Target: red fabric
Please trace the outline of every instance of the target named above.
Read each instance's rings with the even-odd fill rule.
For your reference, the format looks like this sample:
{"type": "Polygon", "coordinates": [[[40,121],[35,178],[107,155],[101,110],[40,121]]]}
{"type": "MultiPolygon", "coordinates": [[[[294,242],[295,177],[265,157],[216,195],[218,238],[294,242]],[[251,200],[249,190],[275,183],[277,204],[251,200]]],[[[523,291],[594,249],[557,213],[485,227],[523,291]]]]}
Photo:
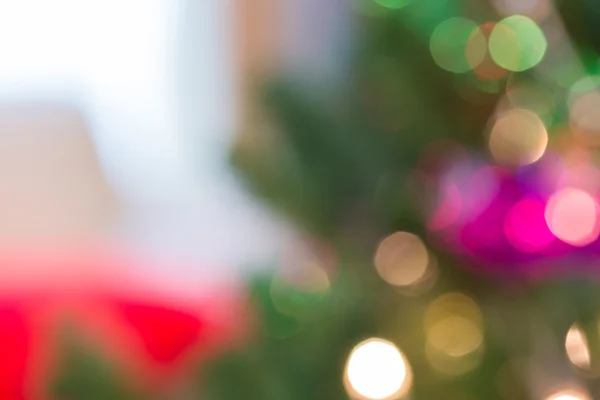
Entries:
{"type": "Polygon", "coordinates": [[[0,309],[0,399],[13,400],[21,400],[25,398],[25,392],[24,381],[27,371],[27,363],[30,358],[31,342],[32,337],[31,332],[28,328],[28,324],[26,316],[24,312],[16,306],[11,306],[3,305],[0,309]]]}
{"type": "MultiPolygon", "coordinates": [[[[58,363],[57,334],[64,321],[74,322],[84,336],[92,342],[109,358],[126,370],[127,378],[136,379],[140,385],[160,387],[181,378],[192,363],[196,364],[207,355],[230,343],[242,331],[238,311],[240,306],[229,293],[218,293],[214,296],[184,302],[162,295],[147,287],[137,293],[134,287],[127,285],[120,287],[102,284],[102,280],[71,279],[74,273],[69,269],[68,279],[61,278],[49,280],[46,286],[38,280],[29,287],[26,280],[19,279],[18,285],[0,283],[0,400],[39,400],[56,370],[58,363]]],[[[54,257],[46,260],[37,256],[35,263],[55,266],[62,263],[54,257]]],[[[98,265],[98,258],[93,258],[84,265],[98,265]]],[[[2,280],[2,262],[0,258],[0,280],[2,280]]],[[[78,258],[79,263],[85,262],[78,258]]]]}
{"type": "Polygon", "coordinates": [[[143,346],[152,360],[160,364],[167,365],[174,362],[199,340],[199,335],[203,327],[203,321],[196,316],[177,310],[169,309],[161,306],[121,301],[117,303],[117,308],[134,331],[138,335],[143,346]]]}

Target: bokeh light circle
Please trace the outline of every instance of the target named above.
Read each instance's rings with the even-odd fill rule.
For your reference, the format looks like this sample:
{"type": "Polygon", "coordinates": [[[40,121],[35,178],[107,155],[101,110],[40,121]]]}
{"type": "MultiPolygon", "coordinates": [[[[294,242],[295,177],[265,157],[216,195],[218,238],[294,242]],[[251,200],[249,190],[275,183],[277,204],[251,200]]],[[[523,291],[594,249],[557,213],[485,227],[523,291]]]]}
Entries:
{"type": "Polygon", "coordinates": [[[554,236],[548,228],[545,219],[545,204],[535,199],[525,198],[516,203],[507,214],[504,223],[504,231],[507,238],[514,247],[523,252],[530,253],[541,251],[545,248],[554,240],[554,236]]]}
{"type": "Polygon", "coordinates": [[[453,357],[462,357],[478,349],[481,345],[483,341],[482,332],[476,321],[461,316],[451,315],[441,319],[432,325],[427,332],[427,338],[429,343],[439,351],[453,357]]]}
{"type": "Polygon", "coordinates": [[[584,333],[581,329],[578,324],[573,324],[567,334],[565,341],[565,347],[567,355],[572,364],[583,370],[589,370],[591,365],[591,358],[587,340],[584,333]]]}
{"type": "Polygon", "coordinates": [[[544,399],[546,400],[590,400],[590,397],[585,393],[579,390],[572,389],[574,390],[562,390],[558,392],[554,393],[549,396],[544,399]]]}
{"type": "Polygon", "coordinates": [[[391,342],[377,338],[372,338],[357,345],[351,352],[345,368],[344,385],[351,398],[365,400],[397,399],[409,391],[411,383],[411,373],[410,368],[405,358],[398,348],[391,342]]]}
{"type": "Polygon", "coordinates": [[[480,309],[475,301],[465,294],[457,292],[451,292],[442,295],[430,304],[425,314],[424,325],[426,336],[425,354],[432,368],[438,372],[450,376],[457,376],[467,373],[475,368],[480,364],[483,353],[483,316],[480,309]]]}
{"type": "MultiPolygon", "coordinates": [[[[502,81],[511,72],[500,66],[493,60],[489,51],[488,40],[497,22],[486,22],[481,24],[472,36],[467,46],[467,56],[470,62],[474,75],[479,83],[480,90],[483,83],[496,88],[491,92],[498,93],[504,86],[502,81]]],[[[488,89],[486,92],[490,92],[488,89]]]]}
{"type": "Polygon", "coordinates": [[[426,274],[430,261],[427,249],[421,240],[416,235],[406,232],[397,232],[385,238],[379,245],[375,254],[374,260],[375,266],[381,278],[390,284],[396,286],[408,286],[419,282],[426,274]]]}
{"type": "Polygon", "coordinates": [[[499,164],[513,167],[530,164],[540,159],[545,152],[548,142],[548,135],[545,126],[539,117],[531,111],[523,109],[513,109],[504,113],[495,123],[492,129],[489,140],[489,145],[490,151],[493,157],[499,164]]]}
{"type": "Polygon", "coordinates": [[[454,319],[454,323],[449,325],[464,325],[462,321],[471,321],[477,328],[481,330],[483,326],[483,316],[479,307],[473,299],[464,293],[456,292],[449,292],[440,296],[430,304],[425,314],[424,327],[426,332],[431,332],[440,322],[449,318],[459,318],[458,320],[454,319]]]}
{"type": "Polygon", "coordinates": [[[470,69],[474,70],[482,64],[486,58],[488,53],[487,38],[483,30],[479,27],[471,31],[470,35],[466,44],[465,51],[465,56],[470,69]]]}
{"type": "Polygon", "coordinates": [[[547,41],[545,35],[536,22],[527,17],[520,15],[513,15],[502,20],[495,26],[490,36],[488,45],[491,56],[496,63],[502,67],[508,70],[517,72],[526,70],[534,67],[543,59],[547,49],[547,41]]]}
{"type": "Polygon", "coordinates": [[[566,188],[553,195],[546,206],[545,215],[546,222],[551,231],[556,237],[564,242],[574,246],[581,247],[591,243],[597,239],[600,232],[600,227],[598,215],[598,205],[596,201],[590,194],[583,190],[575,188],[566,188]]]}
{"type": "Polygon", "coordinates": [[[446,70],[455,73],[462,73],[467,72],[473,68],[471,64],[481,62],[485,53],[481,54],[481,46],[483,37],[477,34],[479,27],[475,22],[465,18],[459,17],[454,17],[444,21],[437,26],[433,32],[430,39],[430,50],[433,58],[437,65],[446,70]],[[467,46],[470,42],[469,51],[467,55],[467,46]]]}

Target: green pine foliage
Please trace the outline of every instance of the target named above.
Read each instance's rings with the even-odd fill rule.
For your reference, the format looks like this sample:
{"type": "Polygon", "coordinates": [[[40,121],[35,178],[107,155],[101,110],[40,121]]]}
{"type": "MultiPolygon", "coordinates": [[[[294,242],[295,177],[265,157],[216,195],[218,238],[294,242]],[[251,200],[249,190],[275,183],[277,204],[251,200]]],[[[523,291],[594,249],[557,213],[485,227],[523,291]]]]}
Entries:
{"type": "Polygon", "coordinates": [[[149,396],[143,396],[135,390],[125,378],[117,365],[99,354],[93,346],[86,342],[71,329],[65,329],[60,345],[60,358],[59,371],[52,384],[50,391],[53,399],[117,400],[150,400],[149,396]]]}
{"type": "MultiPolygon", "coordinates": [[[[440,69],[432,59],[428,40],[434,28],[448,17],[465,16],[481,23],[500,19],[488,2],[420,0],[400,10],[387,10],[372,1],[362,0],[357,24],[352,66],[344,87],[327,94],[310,89],[311,85],[283,78],[271,80],[262,93],[273,126],[268,136],[256,131],[251,147],[242,142],[233,152],[232,161],[250,190],[294,221],[302,231],[334,246],[340,257],[339,273],[326,297],[315,302],[290,288],[296,308],[308,307],[310,312],[287,316],[272,303],[272,276],[261,276],[250,285],[259,323],[258,332],[241,348],[203,368],[202,383],[208,400],[255,400],[347,399],[342,382],[344,365],[351,348],[362,340],[376,335],[394,341],[405,353],[414,371],[413,399],[426,400],[498,399],[525,400],[538,398],[530,383],[532,374],[526,360],[534,354],[545,328],[553,331],[556,338],[550,363],[565,363],[564,338],[574,320],[580,321],[589,336],[599,337],[595,324],[600,302],[598,286],[578,278],[544,282],[534,286],[524,282],[502,282],[465,271],[452,256],[437,253],[440,277],[436,286],[427,293],[414,297],[401,295],[381,281],[374,271],[372,258],[377,242],[391,232],[402,230],[425,236],[424,220],[413,190],[424,182],[415,182],[412,172],[430,144],[448,139],[474,151],[485,152],[484,132],[507,78],[492,83],[483,81],[471,72],[456,75],[440,69]],[[472,295],[483,311],[484,354],[479,367],[461,376],[450,378],[432,370],[426,356],[423,316],[430,301],[448,291],[465,291],[472,295]],[[478,102],[472,102],[459,94],[460,90],[478,94],[478,102]]],[[[597,46],[598,6],[593,1],[558,1],[567,25],[590,72],[598,67],[597,46]]],[[[567,111],[559,108],[549,123],[558,125],[565,121],[567,111]]],[[[533,78],[527,71],[509,77],[525,83],[533,78]]],[[[544,81],[550,97],[558,99],[560,90],[544,81]]],[[[593,379],[584,380],[593,394],[598,385],[593,379]]],[[[597,341],[588,343],[593,353],[600,354],[597,341]]]]}
{"type": "MultiPolygon", "coordinates": [[[[585,278],[550,280],[533,285],[519,281],[500,281],[468,272],[451,255],[437,253],[439,275],[436,285],[425,293],[407,295],[394,290],[377,276],[372,263],[377,242],[390,233],[402,229],[426,238],[421,201],[430,201],[418,191],[426,182],[416,182],[413,171],[433,143],[450,140],[474,151],[485,152],[484,132],[508,78],[486,83],[473,73],[453,74],[438,67],[430,56],[429,39],[436,25],[450,17],[465,16],[481,23],[499,19],[489,3],[476,0],[418,0],[399,10],[386,10],[373,0],[359,0],[355,33],[351,67],[341,87],[315,91],[310,84],[271,76],[260,95],[270,117],[271,130],[256,133],[233,150],[232,161],[249,189],[296,223],[302,233],[333,246],[338,256],[337,269],[328,272],[332,286],[326,291],[307,291],[291,285],[274,288],[277,277],[267,274],[254,277],[248,285],[258,326],[254,334],[234,350],[198,368],[194,391],[181,398],[213,400],[347,400],[342,376],[348,355],[357,343],[371,337],[382,337],[395,343],[405,353],[414,374],[412,397],[417,400],[534,400],[540,395],[532,389],[530,359],[542,343],[551,350],[542,363],[568,366],[560,374],[571,374],[564,353],[564,337],[575,320],[586,331],[591,354],[600,354],[600,336],[596,319],[600,312],[600,289],[585,278]],[[435,372],[427,358],[423,319],[429,305],[441,294],[454,291],[467,292],[476,300],[483,313],[484,349],[477,368],[456,377],[435,372]],[[464,93],[477,94],[475,101],[464,93]],[[550,339],[542,332],[554,332],[550,339]]],[[[72,335],[65,338],[61,369],[51,391],[56,399],[117,400],[148,399],[127,385],[115,365],[109,363],[72,335]]],[[[588,73],[598,73],[599,26],[600,6],[593,0],[562,0],[556,2],[588,73]]],[[[542,82],[550,99],[556,102],[565,93],[552,82],[542,82]]],[[[564,124],[568,110],[559,107],[547,122],[552,125],[564,124]]],[[[600,393],[599,383],[590,375],[580,378],[592,393],[600,393]]],[[[525,82],[533,80],[529,72],[511,75],[510,79],[525,82]]],[[[600,371],[598,357],[592,357],[592,370],[600,371]]]]}

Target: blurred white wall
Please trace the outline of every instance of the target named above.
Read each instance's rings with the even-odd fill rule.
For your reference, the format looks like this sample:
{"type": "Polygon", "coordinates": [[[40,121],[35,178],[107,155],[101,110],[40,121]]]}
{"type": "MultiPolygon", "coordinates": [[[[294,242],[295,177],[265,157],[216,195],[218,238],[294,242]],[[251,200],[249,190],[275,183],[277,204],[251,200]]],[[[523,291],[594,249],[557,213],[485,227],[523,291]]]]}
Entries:
{"type": "Polygon", "coordinates": [[[205,270],[185,267],[181,270],[155,271],[172,279],[176,276],[193,286],[194,278],[206,279],[206,271],[229,270],[271,259],[286,237],[279,223],[239,188],[227,166],[227,151],[236,128],[233,46],[233,0],[0,0],[0,103],[43,101],[70,104],[80,108],[87,117],[103,171],[123,204],[122,217],[113,231],[115,243],[144,251],[152,256],[185,261],[181,265],[204,264],[205,270]]]}
{"type": "MultiPolygon", "coordinates": [[[[43,101],[49,104],[65,104],[79,109],[86,117],[103,172],[121,200],[121,213],[110,240],[122,246],[142,250],[152,257],[186,261],[172,265],[204,264],[207,269],[187,268],[155,272],[169,278],[180,277],[181,281],[194,285],[195,279],[206,279],[206,271],[227,270],[271,260],[290,237],[288,229],[241,189],[227,166],[227,152],[238,125],[235,94],[239,67],[234,56],[236,9],[242,0],[0,0],[0,105],[43,101]]],[[[348,39],[344,0],[283,0],[274,2],[282,31],[280,41],[285,69],[334,81],[343,63],[343,45],[348,39]]]]}
{"type": "Polygon", "coordinates": [[[0,0],[0,50],[3,58],[0,64],[0,98],[5,101],[40,99],[73,103],[82,107],[92,122],[94,139],[107,175],[124,196],[134,198],[156,195],[171,185],[180,184],[188,178],[180,140],[175,129],[174,99],[175,93],[171,79],[176,63],[174,51],[176,1],[160,0],[0,0]]]}

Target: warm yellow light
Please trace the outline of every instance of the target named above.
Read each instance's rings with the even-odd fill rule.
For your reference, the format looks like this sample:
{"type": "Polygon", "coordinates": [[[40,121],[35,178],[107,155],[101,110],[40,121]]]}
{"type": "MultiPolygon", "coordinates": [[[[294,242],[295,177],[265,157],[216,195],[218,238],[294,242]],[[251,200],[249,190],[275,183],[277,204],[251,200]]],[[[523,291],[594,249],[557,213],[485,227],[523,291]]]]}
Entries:
{"type": "Polygon", "coordinates": [[[552,233],[559,239],[574,246],[582,247],[596,240],[600,232],[600,225],[598,219],[598,205],[595,199],[587,192],[576,188],[565,188],[551,197],[546,207],[545,214],[545,219],[548,226],[552,233]]]}
{"type": "Polygon", "coordinates": [[[428,308],[425,317],[425,330],[428,331],[438,322],[450,316],[459,316],[471,320],[480,328],[483,322],[483,316],[477,304],[472,298],[465,294],[457,292],[451,292],[442,295],[435,300],[428,308]]]}
{"type": "Polygon", "coordinates": [[[573,390],[565,390],[553,394],[547,397],[545,400],[590,400],[589,396],[581,391],[573,390]]]}
{"type": "Polygon", "coordinates": [[[429,307],[426,313],[424,324],[427,339],[425,350],[427,358],[433,368],[446,375],[459,376],[472,370],[480,364],[483,353],[483,319],[480,309],[472,298],[461,293],[449,293],[439,297],[429,307]]]}
{"type": "Polygon", "coordinates": [[[490,151],[493,157],[499,164],[516,167],[517,166],[530,164],[540,159],[545,152],[548,142],[548,135],[545,126],[539,117],[534,113],[528,110],[522,109],[512,109],[503,114],[495,123],[491,132],[489,140],[489,145],[490,151]]]}
{"type": "Polygon", "coordinates": [[[406,394],[410,388],[411,382],[411,373],[409,365],[402,354],[396,346],[390,342],[382,339],[374,338],[361,343],[354,348],[349,356],[345,370],[344,385],[351,398],[359,400],[379,400],[384,399],[389,400],[398,399],[406,394]]]}
{"type": "Polygon", "coordinates": [[[427,338],[431,345],[440,351],[454,357],[462,357],[476,350],[482,345],[483,339],[481,330],[475,322],[469,319],[459,316],[450,316],[435,323],[427,332],[427,338]]]}
{"type": "Polygon", "coordinates": [[[434,287],[439,277],[438,263],[436,257],[429,253],[429,262],[425,274],[411,285],[405,286],[394,286],[394,289],[399,293],[405,296],[414,297],[422,295],[434,287]]]}
{"type": "Polygon", "coordinates": [[[426,248],[422,241],[415,235],[405,232],[397,232],[385,238],[378,246],[374,259],[374,263],[381,278],[390,284],[397,286],[408,286],[418,283],[426,274],[429,265],[431,261],[426,248]]]}
{"type": "Polygon", "coordinates": [[[566,352],[569,359],[574,365],[582,369],[590,369],[590,353],[587,341],[584,333],[577,324],[574,324],[567,333],[565,344],[566,352]]]}

